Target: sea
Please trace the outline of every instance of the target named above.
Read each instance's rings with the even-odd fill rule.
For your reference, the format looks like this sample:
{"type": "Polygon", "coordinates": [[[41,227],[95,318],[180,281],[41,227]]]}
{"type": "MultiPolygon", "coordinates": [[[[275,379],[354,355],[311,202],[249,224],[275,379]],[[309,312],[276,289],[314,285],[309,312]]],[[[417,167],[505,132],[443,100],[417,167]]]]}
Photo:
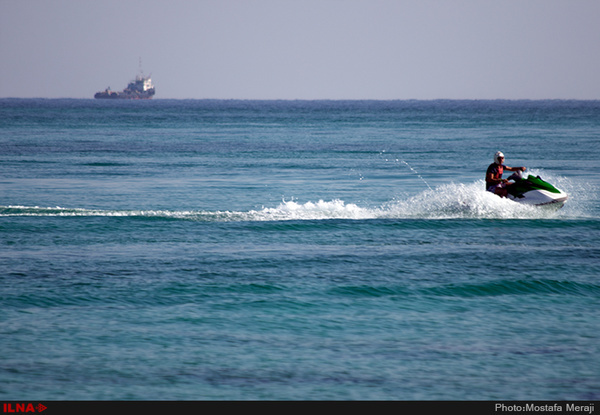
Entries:
{"type": "Polygon", "coordinates": [[[87,99],[0,99],[0,400],[167,400],[188,401],[379,400],[396,401],[479,400],[600,400],[600,101],[544,100],[319,101],[183,100],[112,101],[87,99]],[[560,210],[525,205],[485,192],[484,174],[496,151],[504,152],[507,166],[521,166],[566,192],[570,197],[560,210]]]}

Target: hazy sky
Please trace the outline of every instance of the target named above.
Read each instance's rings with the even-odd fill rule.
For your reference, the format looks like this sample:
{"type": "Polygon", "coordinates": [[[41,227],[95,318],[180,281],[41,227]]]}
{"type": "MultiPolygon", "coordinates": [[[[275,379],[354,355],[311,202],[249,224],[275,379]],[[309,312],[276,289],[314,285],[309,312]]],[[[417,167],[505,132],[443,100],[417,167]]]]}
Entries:
{"type": "Polygon", "coordinates": [[[600,0],[137,0],[0,0],[0,97],[92,98],[94,93],[108,87],[121,91],[138,72],[141,57],[144,74],[151,74],[157,90],[155,98],[330,99],[600,99],[600,0]]]}

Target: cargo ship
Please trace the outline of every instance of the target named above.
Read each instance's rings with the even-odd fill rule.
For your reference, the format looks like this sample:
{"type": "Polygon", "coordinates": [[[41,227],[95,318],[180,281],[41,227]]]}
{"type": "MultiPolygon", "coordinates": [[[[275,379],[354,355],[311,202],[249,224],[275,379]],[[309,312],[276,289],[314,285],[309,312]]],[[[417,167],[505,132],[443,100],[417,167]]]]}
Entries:
{"type": "Polygon", "coordinates": [[[135,80],[131,81],[123,91],[112,91],[109,86],[105,91],[97,92],[93,97],[97,99],[151,99],[155,93],[155,89],[150,76],[144,76],[141,74],[136,76],[135,80]]]}

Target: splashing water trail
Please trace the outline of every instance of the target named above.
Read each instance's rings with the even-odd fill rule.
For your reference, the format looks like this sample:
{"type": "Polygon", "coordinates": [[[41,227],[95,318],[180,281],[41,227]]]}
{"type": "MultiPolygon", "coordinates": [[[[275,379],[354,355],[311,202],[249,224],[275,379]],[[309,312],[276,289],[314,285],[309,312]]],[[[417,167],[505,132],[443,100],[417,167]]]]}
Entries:
{"type": "Polygon", "coordinates": [[[424,219],[428,220],[451,219],[545,219],[557,217],[586,217],[585,196],[591,190],[574,185],[568,180],[549,177],[554,182],[558,182],[570,196],[565,208],[558,210],[548,209],[520,204],[485,191],[483,179],[468,184],[454,183],[443,185],[434,189],[430,188],[418,194],[405,198],[395,198],[377,207],[364,207],[337,199],[300,202],[296,200],[283,200],[275,207],[263,207],[257,210],[241,211],[220,210],[216,211],[190,210],[181,211],[159,210],[111,210],[53,207],[0,206],[0,216],[52,216],[69,217],[92,216],[161,218],[217,222],[315,220],[341,219],[348,220],[391,219],[424,219]]]}

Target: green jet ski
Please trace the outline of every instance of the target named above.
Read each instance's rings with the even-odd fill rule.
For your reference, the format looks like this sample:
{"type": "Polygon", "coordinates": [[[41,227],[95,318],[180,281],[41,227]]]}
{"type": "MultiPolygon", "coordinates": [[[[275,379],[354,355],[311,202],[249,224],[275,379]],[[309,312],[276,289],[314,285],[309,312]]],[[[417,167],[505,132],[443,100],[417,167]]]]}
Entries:
{"type": "Polygon", "coordinates": [[[564,192],[537,176],[528,175],[527,179],[522,177],[522,172],[519,171],[510,176],[508,180],[514,180],[513,184],[507,187],[508,193],[508,197],[516,202],[529,205],[542,206],[550,206],[558,208],[562,207],[569,196],[564,192]]]}

